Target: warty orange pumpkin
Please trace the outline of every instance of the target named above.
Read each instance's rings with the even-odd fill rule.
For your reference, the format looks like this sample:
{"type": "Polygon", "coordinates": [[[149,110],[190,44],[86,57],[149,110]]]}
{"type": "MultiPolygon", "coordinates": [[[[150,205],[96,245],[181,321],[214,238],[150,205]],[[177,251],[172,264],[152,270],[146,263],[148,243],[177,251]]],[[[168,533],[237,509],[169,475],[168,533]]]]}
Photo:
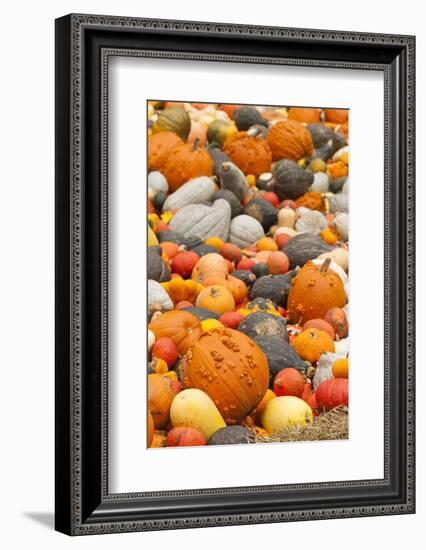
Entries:
{"type": "Polygon", "coordinates": [[[311,157],[313,153],[313,144],[311,134],[301,123],[294,120],[282,120],[273,125],[269,131],[267,139],[272,155],[273,162],[283,159],[289,159],[297,162],[300,159],[304,157],[311,157]]]}
{"type": "Polygon", "coordinates": [[[268,389],[269,377],[269,369],[266,357],[256,343],[246,335],[236,330],[225,328],[219,328],[203,335],[186,354],[183,359],[180,368],[183,385],[187,388],[198,388],[205,392],[213,401],[228,425],[238,424],[249,414],[254,410],[268,389]]]}
{"type": "Polygon", "coordinates": [[[170,383],[169,379],[160,374],[153,373],[148,375],[148,408],[151,414],[156,429],[163,428],[167,425],[170,419],[170,407],[175,395],[170,383]]]}
{"type": "Polygon", "coordinates": [[[318,362],[322,353],[335,351],[334,343],[329,334],[321,330],[313,328],[302,331],[295,339],[293,345],[296,352],[301,358],[312,363],[318,362]]]}
{"type": "Polygon", "coordinates": [[[166,178],[171,192],[176,191],[182,185],[190,180],[200,176],[213,176],[213,162],[208,152],[204,149],[198,147],[198,140],[195,140],[194,144],[185,144],[175,147],[168,155],[168,157],[162,168],[162,173],[166,178]]]}
{"type": "Polygon", "coordinates": [[[270,172],[271,168],[272,157],[270,148],[266,140],[261,137],[251,135],[245,132],[237,132],[226,140],[223,146],[223,151],[242,172],[247,175],[253,175],[257,177],[261,174],[266,172],[270,172]]]}
{"type": "Polygon", "coordinates": [[[169,131],[165,131],[151,136],[148,139],[148,172],[159,170],[161,171],[171,151],[178,146],[184,144],[181,138],[173,132],[169,131]]]}
{"type": "Polygon", "coordinates": [[[317,318],[323,318],[327,311],[332,307],[343,307],[347,301],[345,290],[341,278],[332,270],[329,267],[332,259],[328,258],[319,266],[310,261],[308,261],[293,279],[291,285],[288,296],[287,309],[291,323],[305,322],[317,318]]]}

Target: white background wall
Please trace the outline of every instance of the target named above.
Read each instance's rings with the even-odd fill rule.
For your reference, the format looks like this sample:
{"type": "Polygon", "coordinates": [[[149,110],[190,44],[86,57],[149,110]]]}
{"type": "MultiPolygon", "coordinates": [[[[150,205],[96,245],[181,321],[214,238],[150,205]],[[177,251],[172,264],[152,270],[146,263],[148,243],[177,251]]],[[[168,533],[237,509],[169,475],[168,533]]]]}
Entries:
{"type": "MultiPolygon", "coordinates": [[[[138,548],[147,546],[182,548],[227,548],[243,544],[246,549],[270,545],[303,548],[325,547],[329,550],[358,548],[362,539],[369,545],[396,549],[423,540],[422,528],[426,519],[425,502],[425,418],[422,389],[425,383],[423,359],[425,320],[422,308],[425,302],[424,282],[425,278],[424,236],[425,228],[424,154],[425,148],[425,83],[426,39],[421,3],[411,0],[404,2],[360,0],[350,3],[305,0],[302,4],[269,0],[254,3],[217,0],[212,2],[164,0],[150,4],[133,1],[89,0],[83,3],[58,0],[51,2],[9,2],[2,10],[1,52],[0,125],[1,154],[0,167],[0,249],[1,253],[0,286],[0,543],[5,549],[26,548],[60,549],[65,548],[138,548]],[[53,531],[53,415],[54,253],[53,168],[54,146],[54,18],[70,12],[80,12],[302,27],[411,34],[417,34],[417,109],[418,192],[417,196],[418,220],[418,384],[418,513],[414,516],[373,518],[153,533],[101,536],[71,539],[53,531]]],[[[321,465],[310,464],[307,456],[307,467],[321,469],[321,465]]],[[[365,182],[368,197],[368,173],[365,182]]]]}

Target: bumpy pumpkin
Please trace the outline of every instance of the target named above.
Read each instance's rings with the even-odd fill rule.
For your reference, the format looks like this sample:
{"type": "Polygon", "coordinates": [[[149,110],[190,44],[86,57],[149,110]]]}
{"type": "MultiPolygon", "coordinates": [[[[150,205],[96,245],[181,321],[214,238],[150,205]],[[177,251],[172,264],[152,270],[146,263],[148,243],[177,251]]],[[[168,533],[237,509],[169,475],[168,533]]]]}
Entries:
{"type": "Polygon", "coordinates": [[[265,172],[269,172],[271,168],[272,156],[270,148],[267,142],[261,137],[256,137],[244,132],[237,132],[225,141],[223,148],[223,152],[247,175],[252,174],[256,177],[265,172]]]}
{"type": "Polygon", "coordinates": [[[311,134],[301,123],[294,120],[283,120],[273,125],[269,131],[267,140],[272,153],[273,160],[276,161],[283,159],[290,159],[296,161],[304,157],[311,157],[313,152],[313,144],[311,134]]]}
{"type": "Polygon", "coordinates": [[[161,171],[171,151],[178,146],[185,144],[180,137],[173,132],[165,131],[148,137],[148,171],[150,172],[159,170],[161,171]]]}
{"type": "Polygon", "coordinates": [[[295,350],[301,358],[315,364],[320,358],[321,354],[328,352],[335,352],[334,344],[329,334],[324,331],[317,329],[312,328],[305,330],[296,337],[293,344],[295,350]]]}
{"type": "Polygon", "coordinates": [[[174,192],[182,185],[191,179],[202,176],[213,176],[213,162],[208,152],[204,149],[198,147],[197,139],[193,144],[184,144],[176,147],[170,152],[166,161],[163,166],[162,171],[168,182],[170,191],[174,192]]]}
{"type": "Polygon", "coordinates": [[[329,267],[331,261],[328,257],[321,266],[317,266],[312,262],[308,262],[298,273],[292,281],[288,295],[287,306],[290,322],[297,323],[301,320],[304,322],[318,318],[323,318],[327,311],[332,307],[343,307],[347,301],[345,290],[342,282],[339,276],[333,271],[329,267]]]}
{"type": "Polygon", "coordinates": [[[163,110],[159,115],[157,120],[152,127],[152,133],[155,134],[166,131],[175,132],[182,140],[186,141],[189,135],[191,127],[191,120],[187,112],[183,108],[171,107],[163,110]]]}
{"type": "Polygon", "coordinates": [[[180,368],[181,376],[184,387],[201,389],[209,395],[221,413],[227,425],[235,425],[242,421],[256,406],[260,402],[268,387],[269,379],[269,371],[266,357],[254,341],[240,332],[226,328],[205,332],[184,357],[180,368]]]}
{"type": "Polygon", "coordinates": [[[170,338],[174,341],[180,354],[184,354],[187,350],[201,335],[201,324],[198,318],[190,313],[182,310],[174,310],[164,313],[156,318],[150,323],[148,328],[154,333],[156,340],[163,337],[170,338]]]}

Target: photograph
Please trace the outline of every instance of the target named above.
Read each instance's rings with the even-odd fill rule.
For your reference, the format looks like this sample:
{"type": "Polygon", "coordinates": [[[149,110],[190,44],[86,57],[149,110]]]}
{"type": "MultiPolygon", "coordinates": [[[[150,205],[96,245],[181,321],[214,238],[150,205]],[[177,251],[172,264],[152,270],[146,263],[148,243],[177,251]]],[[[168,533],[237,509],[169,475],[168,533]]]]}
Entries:
{"type": "Polygon", "coordinates": [[[153,99],[147,101],[147,292],[148,296],[147,373],[147,447],[151,448],[338,440],[349,438],[350,301],[349,296],[349,144],[350,110],[326,106],[254,105],[153,99]]]}

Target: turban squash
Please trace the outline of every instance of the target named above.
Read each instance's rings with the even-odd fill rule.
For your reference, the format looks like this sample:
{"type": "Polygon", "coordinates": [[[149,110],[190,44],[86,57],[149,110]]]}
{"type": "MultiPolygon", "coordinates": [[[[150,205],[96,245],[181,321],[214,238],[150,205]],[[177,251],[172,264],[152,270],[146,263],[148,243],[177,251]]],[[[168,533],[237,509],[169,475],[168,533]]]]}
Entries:
{"type": "Polygon", "coordinates": [[[277,161],[283,159],[290,159],[296,161],[304,157],[311,157],[313,153],[313,144],[311,134],[300,122],[293,120],[283,120],[273,125],[269,131],[267,140],[272,154],[273,161],[277,161]]]}
{"type": "Polygon", "coordinates": [[[331,261],[328,257],[320,266],[310,261],[301,269],[292,281],[288,295],[287,306],[290,322],[297,323],[302,320],[303,322],[323,317],[331,307],[343,307],[347,302],[345,290],[341,278],[333,270],[329,269],[331,261]]]}
{"type": "Polygon", "coordinates": [[[267,390],[269,381],[269,371],[267,359],[256,343],[244,334],[236,330],[225,328],[219,328],[203,334],[183,358],[180,368],[182,382],[185,388],[197,388],[205,392],[213,401],[228,425],[234,425],[240,423],[259,403],[267,390]]]}

